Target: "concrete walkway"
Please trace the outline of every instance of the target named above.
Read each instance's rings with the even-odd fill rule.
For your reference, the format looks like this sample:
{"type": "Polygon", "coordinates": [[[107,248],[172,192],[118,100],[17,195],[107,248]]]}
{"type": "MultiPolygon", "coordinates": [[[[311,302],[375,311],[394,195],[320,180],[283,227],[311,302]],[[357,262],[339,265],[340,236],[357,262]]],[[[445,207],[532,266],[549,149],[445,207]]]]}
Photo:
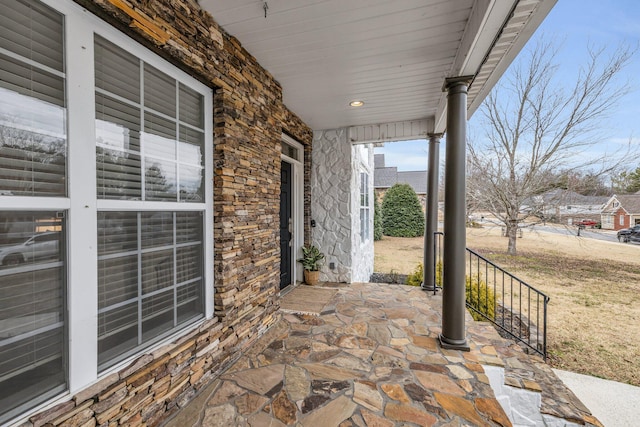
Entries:
{"type": "Polygon", "coordinates": [[[640,425],[640,387],[585,375],[554,369],[556,374],[606,427],[622,427],[640,425]]]}
{"type": "MultiPolygon", "coordinates": [[[[541,410],[546,414],[588,426],[601,425],[537,356],[526,355],[519,346],[500,337],[490,324],[475,322],[467,315],[467,334],[471,352],[441,349],[436,340],[440,332],[442,299],[411,286],[361,283],[341,287],[318,316],[287,313],[218,378],[201,390],[198,397],[181,408],[165,426],[178,427],[281,427],[285,426],[310,427],[491,426],[512,426],[511,422],[496,397],[483,367],[489,365],[505,368],[505,384],[540,394],[541,410]]],[[[300,308],[304,312],[308,308],[304,302],[300,308]]]]}

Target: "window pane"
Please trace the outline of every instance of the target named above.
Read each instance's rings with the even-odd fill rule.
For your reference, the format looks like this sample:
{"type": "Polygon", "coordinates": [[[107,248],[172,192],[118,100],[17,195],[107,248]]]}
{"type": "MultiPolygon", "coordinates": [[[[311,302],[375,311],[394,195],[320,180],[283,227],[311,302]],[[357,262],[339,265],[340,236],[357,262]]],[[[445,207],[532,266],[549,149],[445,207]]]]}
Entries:
{"type": "Polygon", "coordinates": [[[176,156],[176,126],[174,122],[150,113],[145,113],[145,132],[143,136],[145,154],[166,159],[170,159],[175,160],[176,156]]]}
{"type": "Polygon", "coordinates": [[[176,163],[169,161],[150,158],[145,158],[145,200],[152,200],[173,201],[177,201],[177,180],[176,163]]]}
{"type": "Polygon", "coordinates": [[[103,366],[106,362],[117,360],[116,358],[137,347],[138,345],[138,301],[133,303],[121,306],[117,306],[107,311],[99,312],[98,319],[98,360],[99,366],[103,366]]]}
{"type": "Polygon", "coordinates": [[[178,156],[180,163],[178,180],[179,178],[180,202],[195,202],[199,203],[204,201],[204,135],[203,133],[184,126],[180,126],[180,140],[178,144],[178,156]]]}
{"type": "Polygon", "coordinates": [[[180,283],[196,279],[200,279],[202,276],[202,260],[200,255],[202,251],[200,244],[194,246],[190,246],[179,248],[177,250],[177,282],[180,283]]]}
{"type": "Polygon", "coordinates": [[[99,270],[98,297],[98,303],[99,309],[101,309],[136,298],[138,294],[138,255],[129,256],[99,260],[98,266],[99,270]]]}
{"type": "Polygon", "coordinates": [[[65,306],[64,259],[64,222],[56,212],[0,212],[0,303],[0,423],[4,420],[3,416],[13,409],[25,404],[33,405],[43,401],[66,388],[65,306]]]}
{"type": "Polygon", "coordinates": [[[204,237],[202,227],[202,212],[176,212],[176,237],[177,243],[194,242],[199,243],[204,237]]]}
{"type": "Polygon", "coordinates": [[[161,247],[173,244],[173,212],[146,212],[141,214],[142,228],[142,239],[141,246],[142,248],[161,247]]]}
{"type": "Polygon", "coordinates": [[[140,60],[127,52],[102,38],[96,35],[94,44],[95,54],[95,75],[96,87],[140,105],[140,60]]]}
{"type": "Polygon", "coordinates": [[[203,201],[204,187],[204,172],[203,168],[180,165],[179,177],[180,197],[180,201],[185,202],[193,202],[200,203],[203,201]]]}
{"type": "Polygon", "coordinates": [[[174,271],[173,250],[163,250],[142,254],[142,295],[147,294],[162,289],[173,286],[175,282],[174,279],[174,271]]]}
{"type": "Polygon", "coordinates": [[[179,120],[183,122],[199,128],[204,128],[204,97],[200,94],[187,87],[180,83],[179,88],[179,120]]]}
{"type": "MultiPolygon", "coordinates": [[[[0,81],[0,87],[4,88],[13,92],[33,98],[54,106],[65,107],[64,86],[64,80],[62,77],[55,75],[23,62],[4,55],[0,55],[0,68],[2,71],[2,78],[0,81]]],[[[8,115],[13,111],[9,110],[8,115]]],[[[58,123],[54,124],[59,127],[58,123]]]]}
{"type": "Polygon", "coordinates": [[[176,80],[161,72],[148,64],[144,64],[144,106],[171,117],[176,117],[176,80]]]}
{"type": "Polygon", "coordinates": [[[0,46],[23,57],[59,71],[64,71],[62,54],[63,49],[62,16],[48,7],[38,2],[18,0],[3,2],[0,17],[0,46]]]}
{"type": "Polygon", "coordinates": [[[0,195],[39,196],[64,196],[66,192],[66,110],[64,106],[64,82],[62,78],[49,75],[34,68],[0,55],[0,70],[3,74],[0,84],[0,195]]]}
{"type": "Polygon", "coordinates": [[[141,199],[141,159],[139,154],[140,148],[140,118],[138,109],[108,97],[96,93],[96,144],[97,166],[97,192],[99,198],[108,199],[141,199]]]}
{"type": "Polygon", "coordinates": [[[185,163],[196,166],[204,166],[204,135],[203,133],[184,126],[180,126],[180,132],[178,148],[179,152],[179,158],[181,163],[185,163]]]}
{"type": "Polygon", "coordinates": [[[99,332],[99,368],[104,369],[132,354],[185,322],[200,318],[204,316],[203,284],[202,211],[189,212],[98,212],[99,332]]]}
{"type": "Polygon", "coordinates": [[[281,153],[293,159],[299,160],[298,155],[298,149],[282,141],[281,146],[281,153]]]}
{"type": "Polygon", "coordinates": [[[173,289],[165,292],[145,298],[142,303],[142,336],[143,342],[147,341],[171,329],[174,325],[174,294],[173,289]]]}
{"type": "Polygon", "coordinates": [[[177,291],[177,319],[178,325],[196,317],[201,317],[201,313],[203,312],[203,305],[204,301],[202,293],[202,289],[203,289],[201,281],[199,281],[180,287],[177,291]]]}
{"type": "Polygon", "coordinates": [[[98,256],[134,251],[138,250],[137,220],[138,216],[136,212],[98,212],[98,256]]]}

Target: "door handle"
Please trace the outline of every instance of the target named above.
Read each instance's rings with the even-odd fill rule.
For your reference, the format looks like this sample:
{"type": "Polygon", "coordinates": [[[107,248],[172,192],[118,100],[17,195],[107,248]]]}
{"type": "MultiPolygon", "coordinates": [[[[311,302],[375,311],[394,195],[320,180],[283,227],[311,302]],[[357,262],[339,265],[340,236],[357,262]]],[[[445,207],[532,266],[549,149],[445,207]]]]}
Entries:
{"type": "Polygon", "coordinates": [[[289,218],[288,221],[288,231],[290,235],[289,238],[289,247],[292,247],[292,245],[293,231],[292,218],[289,218]]]}

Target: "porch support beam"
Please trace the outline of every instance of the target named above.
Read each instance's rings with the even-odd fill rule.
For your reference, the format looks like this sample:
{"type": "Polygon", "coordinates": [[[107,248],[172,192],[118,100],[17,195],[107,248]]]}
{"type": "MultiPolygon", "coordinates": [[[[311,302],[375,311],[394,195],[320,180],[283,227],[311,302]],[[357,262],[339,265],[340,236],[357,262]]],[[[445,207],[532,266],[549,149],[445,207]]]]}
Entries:
{"type": "Polygon", "coordinates": [[[435,291],[436,287],[435,277],[436,273],[436,264],[435,233],[437,229],[439,170],[439,158],[440,140],[443,134],[428,133],[429,141],[427,196],[425,210],[425,225],[423,270],[424,274],[422,285],[423,289],[429,291],[435,291]]]}
{"type": "Polygon", "coordinates": [[[442,332],[439,337],[442,348],[470,351],[466,338],[465,317],[466,313],[465,300],[465,256],[466,242],[465,225],[466,221],[465,184],[467,101],[468,84],[472,81],[472,75],[445,79],[444,89],[448,92],[447,107],[445,185],[445,206],[444,229],[445,241],[443,255],[443,285],[442,332]]]}

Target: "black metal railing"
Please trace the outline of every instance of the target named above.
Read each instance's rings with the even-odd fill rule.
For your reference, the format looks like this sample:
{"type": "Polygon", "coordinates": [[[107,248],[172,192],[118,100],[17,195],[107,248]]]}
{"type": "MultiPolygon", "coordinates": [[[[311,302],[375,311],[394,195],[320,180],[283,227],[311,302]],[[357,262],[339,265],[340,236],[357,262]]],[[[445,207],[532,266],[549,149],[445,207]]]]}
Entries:
{"type": "MultiPolygon", "coordinates": [[[[476,319],[482,319],[492,322],[503,337],[513,339],[534,352],[540,354],[546,361],[547,351],[547,310],[550,297],[525,282],[476,252],[467,248],[468,259],[466,263],[466,304],[476,319]]],[[[442,285],[442,267],[443,263],[442,254],[443,232],[436,232],[434,241],[435,249],[434,281],[439,289],[442,285]]]]}
{"type": "Polygon", "coordinates": [[[514,339],[528,348],[539,354],[546,360],[547,352],[547,308],[550,297],[515,276],[467,247],[468,260],[467,267],[467,284],[468,289],[466,305],[477,316],[489,321],[496,325],[501,335],[514,339]]]}

